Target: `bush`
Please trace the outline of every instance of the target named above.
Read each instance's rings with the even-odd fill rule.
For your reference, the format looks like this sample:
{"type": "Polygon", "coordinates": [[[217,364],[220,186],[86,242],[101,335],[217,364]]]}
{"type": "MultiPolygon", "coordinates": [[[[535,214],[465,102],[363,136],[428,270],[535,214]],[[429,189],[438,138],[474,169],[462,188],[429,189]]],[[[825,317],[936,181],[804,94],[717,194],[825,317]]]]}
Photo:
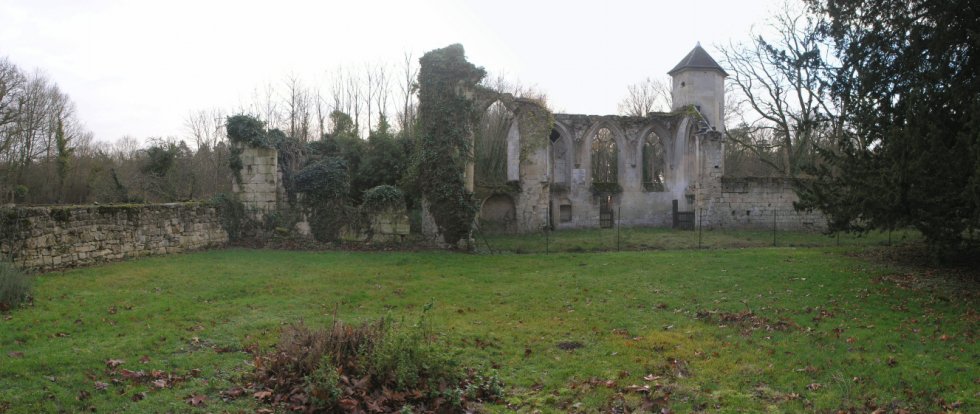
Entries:
{"type": "Polygon", "coordinates": [[[402,191],[395,187],[390,185],[380,185],[364,191],[362,207],[367,211],[372,212],[377,212],[389,209],[397,209],[405,207],[405,203],[402,191]]]}
{"type": "Polygon", "coordinates": [[[228,234],[230,241],[238,241],[254,233],[255,224],[247,214],[244,205],[235,194],[218,193],[213,196],[208,205],[218,209],[222,227],[228,234]]]}
{"type": "Polygon", "coordinates": [[[300,409],[306,412],[393,412],[413,407],[421,407],[434,412],[468,411],[468,404],[484,401],[495,401],[501,397],[503,388],[496,375],[482,376],[475,370],[462,370],[454,359],[432,341],[423,319],[415,327],[397,328],[387,319],[352,327],[337,320],[329,329],[311,329],[301,324],[289,326],[283,329],[275,351],[255,358],[255,372],[250,379],[253,393],[260,392],[268,396],[269,401],[286,404],[291,410],[300,409]]]}
{"type": "Polygon", "coordinates": [[[450,383],[458,383],[463,377],[458,368],[458,364],[440,348],[427,339],[428,334],[424,324],[421,323],[413,329],[394,331],[386,328],[386,335],[381,336],[373,351],[367,355],[367,371],[372,377],[394,385],[394,389],[404,391],[422,388],[433,388],[438,386],[439,382],[450,383]]]}
{"type": "Polygon", "coordinates": [[[30,300],[30,295],[33,280],[27,275],[9,263],[5,262],[0,262],[0,311],[4,311],[12,309],[25,302],[30,300]]]}

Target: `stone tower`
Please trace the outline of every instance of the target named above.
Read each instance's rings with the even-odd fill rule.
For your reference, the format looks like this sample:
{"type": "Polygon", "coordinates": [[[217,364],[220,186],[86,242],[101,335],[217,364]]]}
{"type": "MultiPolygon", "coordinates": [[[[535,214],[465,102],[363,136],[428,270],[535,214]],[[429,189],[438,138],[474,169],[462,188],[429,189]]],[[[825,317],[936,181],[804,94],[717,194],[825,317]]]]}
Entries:
{"type": "Polygon", "coordinates": [[[724,131],[724,80],[728,75],[723,69],[698,43],[692,51],[688,54],[668,73],[672,78],[672,110],[676,110],[688,105],[697,106],[710,127],[720,132],[724,131]]]}

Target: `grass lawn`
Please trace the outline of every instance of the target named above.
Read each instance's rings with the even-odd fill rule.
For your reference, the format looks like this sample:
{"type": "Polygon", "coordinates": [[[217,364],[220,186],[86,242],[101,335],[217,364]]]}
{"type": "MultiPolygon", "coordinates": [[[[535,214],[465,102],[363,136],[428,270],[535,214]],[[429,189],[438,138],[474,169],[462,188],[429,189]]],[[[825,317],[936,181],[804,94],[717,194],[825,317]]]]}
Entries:
{"type": "Polygon", "coordinates": [[[240,383],[253,357],[242,351],[253,344],[268,350],[284,324],[328,325],[335,315],[347,322],[369,321],[388,315],[408,325],[418,319],[426,303],[439,340],[466,365],[496,370],[507,386],[506,403],[485,407],[489,411],[597,412],[637,398],[630,385],[651,385],[651,393],[667,396],[674,412],[830,412],[840,409],[922,412],[980,410],[980,348],[976,344],[979,319],[976,285],[937,271],[919,274],[849,255],[860,247],[837,248],[762,248],[591,253],[477,255],[442,252],[299,252],[232,249],[144,259],[39,276],[34,305],[0,316],[0,412],[23,413],[68,411],[129,412],[254,412],[259,405],[249,397],[223,401],[218,393],[240,383]],[[170,389],[110,380],[106,360],[121,360],[120,369],[169,372],[183,379],[170,389]],[[186,401],[190,395],[205,395],[204,406],[192,407],[186,401]],[[583,346],[568,351],[558,347],[573,343],[583,346]]]}

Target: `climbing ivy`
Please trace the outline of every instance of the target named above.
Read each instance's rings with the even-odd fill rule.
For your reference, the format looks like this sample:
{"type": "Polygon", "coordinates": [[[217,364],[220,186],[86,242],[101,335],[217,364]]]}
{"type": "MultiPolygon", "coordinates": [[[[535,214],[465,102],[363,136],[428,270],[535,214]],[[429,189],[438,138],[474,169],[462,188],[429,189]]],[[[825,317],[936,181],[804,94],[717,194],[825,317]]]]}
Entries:
{"type": "Polygon", "coordinates": [[[232,143],[229,159],[229,167],[232,171],[236,181],[240,186],[242,183],[241,169],[243,169],[243,163],[241,156],[246,146],[256,148],[272,148],[273,144],[270,141],[265,129],[265,123],[256,118],[249,115],[240,114],[226,118],[226,131],[229,139],[232,143]]]}
{"type": "Polygon", "coordinates": [[[314,238],[319,241],[333,241],[339,238],[341,228],[345,225],[357,220],[358,216],[351,205],[349,200],[350,178],[346,161],[342,158],[329,156],[314,162],[302,169],[295,177],[294,185],[297,191],[304,194],[303,202],[310,212],[309,221],[314,238]]]}
{"type": "Polygon", "coordinates": [[[471,98],[472,94],[479,90],[478,83],[486,74],[484,70],[466,61],[463,45],[456,44],[428,52],[420,60],[419,85],[419,141],[414,155],[411,173],[418,189],[429,204],[429,210],[445,242],[453,244],[469,236],[477,208],[472,193],[465,188],[464,173],[470,148],[469,138],[474,124],[478,121],[481,114],[471,98]]]}
{"type": "Polygon", "coordinates": [[[547,147],[550,141],[549,138],[555,123],[554,115],[542,103],[526,100],[523,111],[522,109],[519,119],[519,126],[521,137],[521,160],[526,160],[530,158],[535,150],[547,147]]]}
{"type": "Polygon", "coordinates": [[[229,139],[232,143],[255,148],[272,148],[273,146],[269,139],[265,129],[265,123],[258,119],[249,115],[240,114],[234,116],[228,117],[226,121],[226,131],[229,139]]]}
{"type": "Polygon", "coordinates": [[[367,212],[379,212],[390,209],[404,208],[405,204],[403,192],[396,187],[389,185],[380,185],[364,191],[363,198],[362,209],[367,212]]]}

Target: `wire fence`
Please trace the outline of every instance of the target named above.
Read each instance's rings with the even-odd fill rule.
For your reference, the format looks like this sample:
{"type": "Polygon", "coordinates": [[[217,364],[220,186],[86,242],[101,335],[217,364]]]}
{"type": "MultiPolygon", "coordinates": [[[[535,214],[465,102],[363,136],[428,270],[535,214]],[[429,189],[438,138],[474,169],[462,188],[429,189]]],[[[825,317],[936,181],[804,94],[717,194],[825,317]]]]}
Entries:
{"type": "Polygon", "coordinates": [[[740,230],[727,229],[723,230],[697,228],[690,230],[622,226],[617,223],[611,228],[574,229],[560,230],[543,229],[537,232],[521,234],[491,234],[480,232],[475,233],[477,251],[490,254],[505,253],[540,253],[634,251],[684,249],[719,249],[773,247],[809,247],[886,246],[910,243],[921,239],[919,233],[913,230],[901,230],[855,234],[839,234],[829,235],[816,231],[781,230],[778,225],[770,229],[740,230]]]}

